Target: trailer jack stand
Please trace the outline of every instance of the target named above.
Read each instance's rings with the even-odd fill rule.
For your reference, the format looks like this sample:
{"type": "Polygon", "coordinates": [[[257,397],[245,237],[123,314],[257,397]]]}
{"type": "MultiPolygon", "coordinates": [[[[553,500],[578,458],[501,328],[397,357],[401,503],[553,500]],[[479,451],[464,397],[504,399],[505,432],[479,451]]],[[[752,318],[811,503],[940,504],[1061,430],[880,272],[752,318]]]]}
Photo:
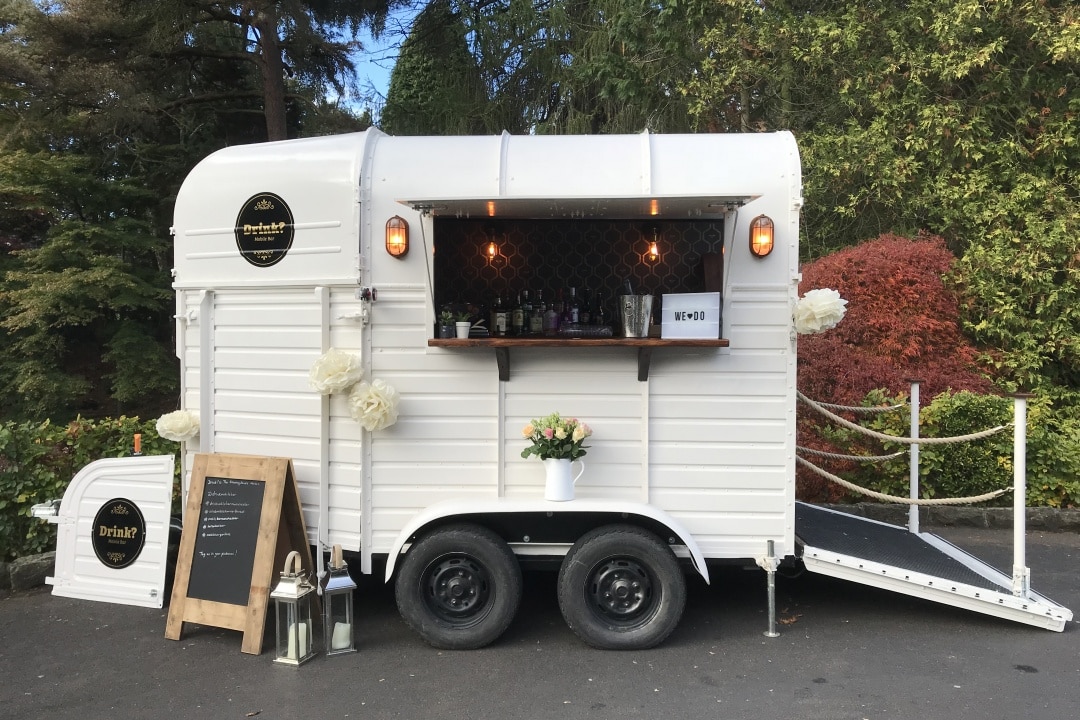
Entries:
{"type": "Polygon", "coordinates": [[[768,629],[763,633],[766,637],[773,638],[780,637],[776,629],[776,595],[775,580],[777,561],[774,555],[774,541],[770,539],[767,543],[767,555],[760,563],[767,573],[768,629]]]}

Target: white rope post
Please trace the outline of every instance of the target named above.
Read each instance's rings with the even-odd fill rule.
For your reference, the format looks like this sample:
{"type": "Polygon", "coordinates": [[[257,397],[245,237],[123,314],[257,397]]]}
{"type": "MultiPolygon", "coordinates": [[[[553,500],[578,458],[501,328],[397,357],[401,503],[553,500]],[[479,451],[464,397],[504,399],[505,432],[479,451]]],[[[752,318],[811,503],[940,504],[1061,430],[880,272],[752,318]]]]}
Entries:
{"type": "MultiPolygon", "coordinates": [[[[919,435],[920,403],[920,381],[912,379],[910,394],[910,434],[911,442],[909,452],[909,496],[911,500],[919,500],[919,446],[917,442],[919,435]]],[[[909,507],[908,529],[912,533],[919,533],[919,506],[913,503],[909,507]]]]}
{"type": "Polygon", "coordinates": [[[1012,591],[1014,596],[1027,597],[1030,583],[1030,570],[1026,566],[1026,420],[1028,394],[1015,394],[1014,399],[1014,504],[1013,521],[1014,525],[1012,591]]]}

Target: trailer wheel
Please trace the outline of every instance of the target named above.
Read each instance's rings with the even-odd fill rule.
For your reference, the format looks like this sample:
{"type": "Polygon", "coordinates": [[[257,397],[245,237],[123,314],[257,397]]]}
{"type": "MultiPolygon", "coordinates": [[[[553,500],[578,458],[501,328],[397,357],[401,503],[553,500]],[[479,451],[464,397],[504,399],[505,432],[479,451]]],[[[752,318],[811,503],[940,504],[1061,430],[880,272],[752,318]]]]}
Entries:
{"type": "Polygon", "coordinates": [[[589,645],[603,649],[646,649],[658,645],[676,628],[685,606],[686,584],[682,570],[670,548],[652,533],[633,526],[609,526],[596,529],[581,537],[566,555],[559,572],[558,599],[564,619],[573,632],[589,645]]]}
{"type": "Polygon", "coordinates": [[[512,551],[498,535],[480,526],[457,525],[436,530],[413,544],[405,556],[398,574],[395,590],[399,612],[408,625],[432,646],[444,649],[475,649],[490,644],[503,633],[514,619],[522,594],[522,579],[519,565],[512,551]]]}

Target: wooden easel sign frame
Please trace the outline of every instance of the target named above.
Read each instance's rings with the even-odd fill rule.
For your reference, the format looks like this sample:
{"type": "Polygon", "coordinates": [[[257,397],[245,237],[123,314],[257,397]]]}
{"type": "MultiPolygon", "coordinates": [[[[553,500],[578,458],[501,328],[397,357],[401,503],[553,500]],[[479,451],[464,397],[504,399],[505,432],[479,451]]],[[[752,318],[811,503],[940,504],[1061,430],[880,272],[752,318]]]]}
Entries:
{"type": "Polygon", "coordinates": [[[313,566],[291,459],[230,454],[197,454],[194,460],[165,636],[173,640],[180,640],[184,621],[243,631],[242,653],[261,654],[269,594],[276,573],[291,550],[298,550],[310,570],[313,566]]]}

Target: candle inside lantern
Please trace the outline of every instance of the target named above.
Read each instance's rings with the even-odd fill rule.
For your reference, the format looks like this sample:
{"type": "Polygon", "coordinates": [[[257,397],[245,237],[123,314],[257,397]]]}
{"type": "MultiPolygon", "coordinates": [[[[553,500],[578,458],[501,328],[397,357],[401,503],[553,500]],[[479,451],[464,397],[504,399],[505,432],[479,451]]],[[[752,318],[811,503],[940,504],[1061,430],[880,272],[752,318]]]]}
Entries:
{"type": "Polygon", "coordinates": [[[290,624],[288,638],[288,647],[286,657],[291,660],[297,660],[301,659],[309,654],[311,642],[307,623],[303,622],[298,625],[296,623],[290,624]],[[302,652],[297,653],[297,641],[302,652]]]}
{"type": "Polygon", "coordinates": [[[337,622],[334,626],[331,643],[331,649],[338,650],[349,648],[352,641],[352,634],[351,623],[337,622]]]}

